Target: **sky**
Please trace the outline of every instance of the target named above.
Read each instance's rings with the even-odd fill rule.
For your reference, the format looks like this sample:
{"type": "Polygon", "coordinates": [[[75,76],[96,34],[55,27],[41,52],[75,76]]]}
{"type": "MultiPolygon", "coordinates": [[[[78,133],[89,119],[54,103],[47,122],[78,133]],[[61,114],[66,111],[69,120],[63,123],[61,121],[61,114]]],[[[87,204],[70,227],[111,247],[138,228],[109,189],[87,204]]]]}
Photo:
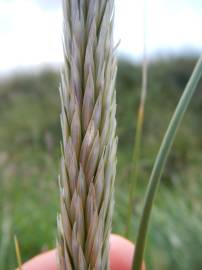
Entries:
{"type": "MultiPolygon", "coordinates": [[[[189,52],[202,50],[202,36],[201,32],[202,18],[202,0],[115,0],[116,15],[115,16],[115,33],[114,35],[115,43],[120,41],[118,52],[128,56],[135,60],[141,60],[143,51],[144,37],[144,29],[146,29],[146,38],[147,52],[150,57],[161,55],[169,52],[175,54],[184,51],[189,52]]],[[[61,30],[62,23],[61,0],[0,0],[0,74],[6,73],[43,65],[59,65],[62,61],[61,30]]]]}

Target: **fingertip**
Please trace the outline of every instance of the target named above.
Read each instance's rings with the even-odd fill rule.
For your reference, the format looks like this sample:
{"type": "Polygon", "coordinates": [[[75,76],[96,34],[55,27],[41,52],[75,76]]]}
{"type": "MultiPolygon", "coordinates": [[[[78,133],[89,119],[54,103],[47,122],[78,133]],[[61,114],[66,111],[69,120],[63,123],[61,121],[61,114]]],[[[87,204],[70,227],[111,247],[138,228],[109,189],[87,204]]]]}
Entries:
{"type": "MultiPolygon", "coordinates": [[[[135,248],[133,243],[125,238],[122,237],[118,235],[112,234],[110,238],[110,270],[131,270],[133,260],[134,250],[135,248]]],[[[142,270],[146,270],[144,263],[142,265],[142,270]]]]}
{"type": "Polygon", "coordinates": [[[110,240],[110,270],[130,270],[131,268],[133,257],[134,250],[134,246],[133,243],[126,239],[118,235],[112,234],[110,240]]]}
{"type": "MultiPolygon", "coordinates": [[[[132,265],[134,251],[134,247],[133,243],[126,239],[118,235],[113,234],[110,238],[110,270],[130,270],[132,265]]],[[[23,270],[57,270],[56,259],[56,250],[51,250],[53,251],[50,251],[35,257],[28,262],[23,265],[23,270]]],[[[142,270],[145,270],[145,267],[143,263],[142,268],[142,270]]]]}
{"type": "Polygon", "coordinates": [[[43,254],[37,256],[32,259],[23,265],[23,270],[57,270],[56,261],[56,250],[52,250],[52,251],[47,252],[43,254]]]}

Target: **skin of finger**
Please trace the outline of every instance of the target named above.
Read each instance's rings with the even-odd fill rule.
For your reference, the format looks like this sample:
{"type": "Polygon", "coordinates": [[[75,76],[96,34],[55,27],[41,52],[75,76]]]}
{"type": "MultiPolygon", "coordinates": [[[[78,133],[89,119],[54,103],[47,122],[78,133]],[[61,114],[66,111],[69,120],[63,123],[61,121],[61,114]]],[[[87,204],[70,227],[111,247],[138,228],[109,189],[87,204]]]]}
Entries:
{"type": "MultiPolygon", "coordinates": [[[[35,257],[23,265],[22,269],[25,270],[57,270],[56,259],[56,252],[55,250],[51,250],[51,251],[44,253],[35,257]]],[[[17,270],[19,270],[18,268],[17,270]]]]}
{"type": "MultiPolygon", "coordinates": [[[[110,270],[130,270],[132,262],[134,249],[134,245],[128,240],[118,235],[111,235],[110,242],[110,270]]],[[[23,265],[23,270],[57,270],[56,261],[56,252],[57,251],[53,250],[37,256],[32,259],[23,265]]],[[[145,270],[145,267],[143,265],[142,270],[145,270]]]]}
{"type": "Polygon", "coordinates": [[[130,241],[118,235],[112,235],[111,239],[110,240],[110,270],[130,270],[131,268],[132,260],[133,258],[134,246],[130,241]]]}

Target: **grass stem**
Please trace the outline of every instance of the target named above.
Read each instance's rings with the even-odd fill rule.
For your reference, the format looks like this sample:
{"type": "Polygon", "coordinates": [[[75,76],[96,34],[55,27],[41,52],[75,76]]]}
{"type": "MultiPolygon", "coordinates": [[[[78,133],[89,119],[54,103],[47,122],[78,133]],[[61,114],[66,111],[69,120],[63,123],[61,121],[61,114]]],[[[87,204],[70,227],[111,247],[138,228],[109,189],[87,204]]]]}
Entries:
{"type": "Polygon", "coordinates": [[[169,125],[161,145],[152,170],[145,199],[145,202],[143,212],[140,223],[136,245],[136,249],[133,260],[133,264],[132,269],[135,270],[140,270],[142,264],[145,247],[146,240],[147,236],[149,222],[152,208],[155,196],[165,164],[172,145],[177,131],[180,124],[186,111],[192,97],[197,87],[198,83],[202,76],[202,56],[201,56],[194,70],[182,95],[175,111],[169,125]]]}
{"type": "Polygon", "coordinates": [[[130,179],[129,190],[128,195],[129,193],[128,202],[128,216],[127,214],[128,221],[126,225],[126,237],[129,237],[131,234],[132,224],[133,208],[134,202],[133,204],[135,189],[139,176],[140,160],[141,145],[142,139],[142,135],[144,120],[145,105],[147,93],[147,85],[148,63],[147,59],[146,38],[146,0],[145,0],[144,5],[144,33],[143,44],[144,42],[143,49],[143,54],[142,75],[142,81],[141,94],[137,117],[136,130],[134,136],[134,146],[132,160],[132,167],[131,171],[132,179],[130,179]]]}

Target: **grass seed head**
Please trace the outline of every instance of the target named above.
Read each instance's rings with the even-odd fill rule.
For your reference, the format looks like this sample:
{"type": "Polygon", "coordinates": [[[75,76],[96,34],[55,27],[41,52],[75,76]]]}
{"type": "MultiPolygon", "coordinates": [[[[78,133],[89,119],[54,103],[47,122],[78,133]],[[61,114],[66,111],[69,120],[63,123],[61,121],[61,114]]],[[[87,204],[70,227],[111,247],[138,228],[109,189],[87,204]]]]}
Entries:
{"type": "Polygon", "coordinates": [[[59,181],[60,191],[60,213],[58,217],[58,269],[63,270],[94,270],[106,270],[109,266],[108,255],[113,205],[113,198],[114,182],[116,171],[116,151],[117,145],[115,112],[116,114],[116,98],[114,85],[117,70],[113,44],[113,26],[114,0],[63,0],[64,26],[63,44],[64,50],[64,66],[61,76],[61,85],[60,89],[61,105],[62,151],[59,181]]]}

